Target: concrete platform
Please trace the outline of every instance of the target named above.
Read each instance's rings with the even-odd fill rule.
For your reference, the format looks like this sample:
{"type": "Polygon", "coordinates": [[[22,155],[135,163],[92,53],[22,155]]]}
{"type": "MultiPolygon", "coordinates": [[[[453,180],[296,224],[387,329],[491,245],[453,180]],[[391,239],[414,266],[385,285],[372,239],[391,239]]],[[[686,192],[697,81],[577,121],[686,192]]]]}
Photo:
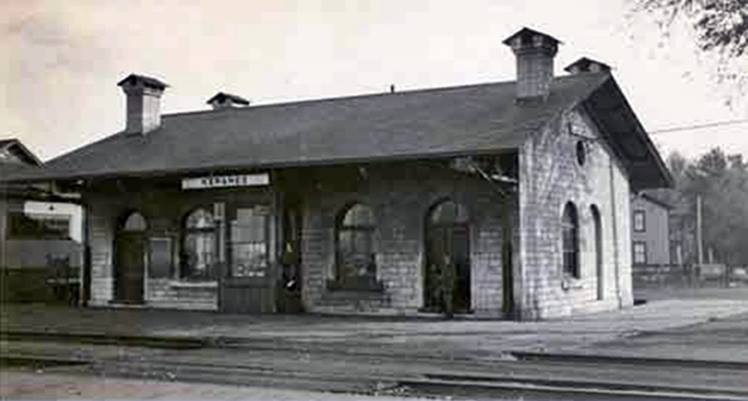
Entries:
{"type": "Polygon", "coordinates": [[[27,304],[3,304],[0,313],[0,324],[2,333],[35,336],[56,334],[69,337],[108,338],[119,341],[125,338],[155,342],[173,340],[187,344],[197,341],[216,346],[255,347],[315,348],[364,353],[398,353],[403,355],[484,360],[504,360],[512,351],[535,352],[574,352],[616,355],[688,359],[715,359],[748,362],[748,336],[743,336],[748,322],[741,314],[748,314],[748,299],[718,299],[710,297],[705,299],[661,299],[623,310],[550,321],[530,322],[384,318],[366,317],[339,317],[312,315],[228,315],[211,312],[197,312],[150,310],[85,309],[27,304]],[[683,352],[683,341],[664,338],[687,326],[699,348],[683,352]],[[721,322],[721,329],[701,328],[700,324],[721,322]],[[718,335],[731,336],[731,342],[717,341],[718,335]],[[710,334],[699,335],[699,330],[712,330],[710,334]]]}

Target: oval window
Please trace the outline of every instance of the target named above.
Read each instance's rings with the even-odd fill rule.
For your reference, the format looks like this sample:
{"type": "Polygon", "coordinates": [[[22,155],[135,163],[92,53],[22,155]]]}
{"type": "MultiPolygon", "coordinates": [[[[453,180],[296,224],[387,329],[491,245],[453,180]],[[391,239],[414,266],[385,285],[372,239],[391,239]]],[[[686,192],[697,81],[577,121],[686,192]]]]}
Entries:
{"type": "Polygon", "coordinates": [[[578,162],[580,166],[584,165],[586,160],[586,149],[584,144],[583,141],[578,141],[576,145],[576,154],[577,162],[578,162]]]}

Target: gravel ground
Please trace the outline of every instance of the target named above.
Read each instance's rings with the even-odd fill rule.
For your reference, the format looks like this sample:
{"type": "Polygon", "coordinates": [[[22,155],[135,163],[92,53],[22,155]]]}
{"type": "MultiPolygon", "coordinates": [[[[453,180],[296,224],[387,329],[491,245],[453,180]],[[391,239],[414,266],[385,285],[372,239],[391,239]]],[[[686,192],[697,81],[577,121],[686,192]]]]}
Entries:
{"type": "MultiPolygon", "coordinates": [[[[256,400],[313,401],[317,400],[338,401],[387,401],[404,399],[399,397],[383,396],[370,396],[255,387],[158,381],[75,375],[0,370],[0,400],[95,400],[112,399],[185,400],[256,400]]],[[[425,401],[425,398],[406,398],[412,401],[425,401]]]]}

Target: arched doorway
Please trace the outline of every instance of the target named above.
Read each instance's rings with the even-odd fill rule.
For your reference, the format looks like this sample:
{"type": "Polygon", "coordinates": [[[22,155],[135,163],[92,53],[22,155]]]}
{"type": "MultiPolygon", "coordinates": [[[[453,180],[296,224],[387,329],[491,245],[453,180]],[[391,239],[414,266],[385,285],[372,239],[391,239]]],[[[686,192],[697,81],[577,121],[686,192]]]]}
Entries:
{"type": "Polygon", "coordinates": [[[114,270],[115,274],[115,298],[118,302],[127,303],[143,303],[145,260],[145,251],[147,223],[144,217],[139,212],[130,212],[118,225],[114,246],[115,250],[114,270]]]}
{"type": "Polygon", "coordinates": [[[424,279],[424,310],[435,312],[448,312],[465,313],[469,312],[471,307],[470,278],[470,270],[469,217],[467,211],[463,206],[448,200],[439,203],[430,209],[425,222],[426,259],[424,279]]]}

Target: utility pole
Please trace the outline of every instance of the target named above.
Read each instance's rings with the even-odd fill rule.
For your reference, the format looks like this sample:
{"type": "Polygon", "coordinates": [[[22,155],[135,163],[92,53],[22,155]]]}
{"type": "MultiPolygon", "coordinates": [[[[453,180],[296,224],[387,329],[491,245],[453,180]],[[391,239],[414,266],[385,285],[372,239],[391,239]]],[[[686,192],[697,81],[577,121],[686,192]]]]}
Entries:
{"type": "Polygon", "coordinates": [[[702,199],[700,194],[696,194],[696,220],[697,228],[696,226],[697,244],[697,254],[698,268],[700,269],[704,262],[703,257],[703,235],[702,231],[703,227],[702,220],[702,199]]]}

